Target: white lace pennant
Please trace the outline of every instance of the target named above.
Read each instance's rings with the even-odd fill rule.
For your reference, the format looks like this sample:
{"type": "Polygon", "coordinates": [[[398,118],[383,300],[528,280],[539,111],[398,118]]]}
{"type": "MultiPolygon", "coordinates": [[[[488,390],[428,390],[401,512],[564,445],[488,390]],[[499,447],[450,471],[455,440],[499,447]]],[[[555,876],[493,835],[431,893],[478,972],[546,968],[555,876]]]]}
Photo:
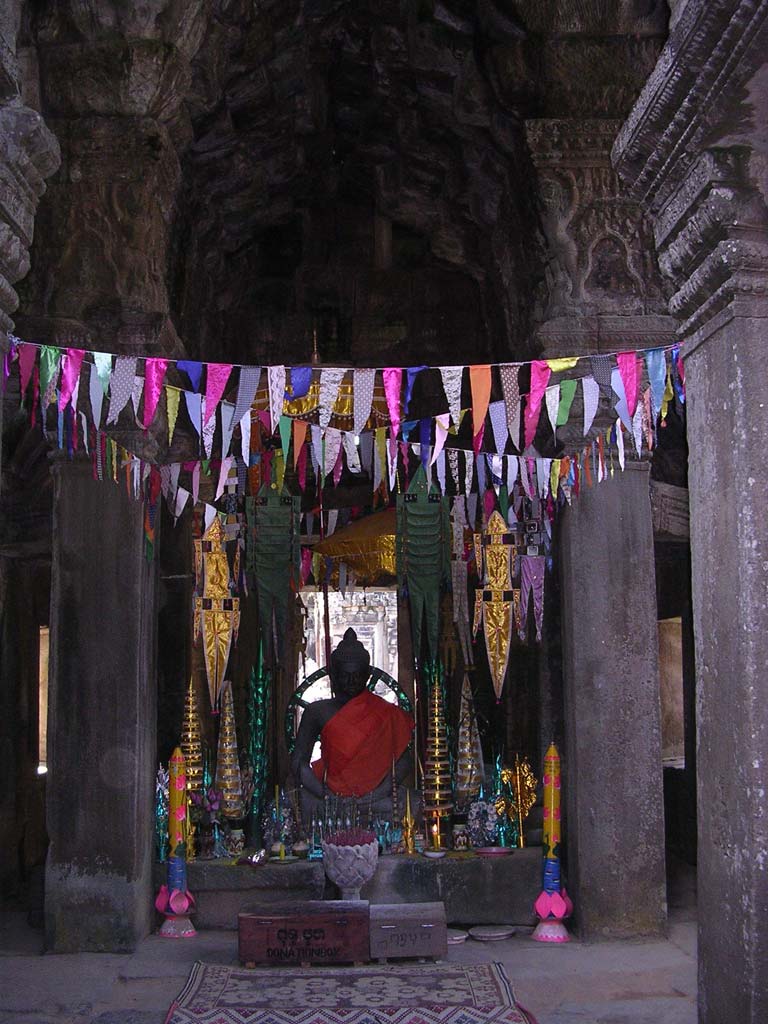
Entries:
{"type": "Polygon", "coordinates": [[[545,394],[545,398],[548,417],[553,431],[553,435],[556,441],[557,418],[560,400],[560,385],[556,384],[546,388],[545,394]]]}
{"type": "Polygon", "coordinates": [[[341,431],[335,428],[326,428],[324,439],[325,445],[325,453],[323,471],[323,475],[326,476],[334,470],[342,442],[341,431]]]}
{"type": "Polygon", "coordinates": [[[328,426],[333,411],[333,407],[338,397],[339,388],[346,372],[344,368],[325,368],[320,371],[319,406],[319,425],[323,430],[328,426]]]}
{"type": "Polygon", "coordinates": [[[272,434],[276,430],[282,413],[285,393],[286,374],[285,365],[268,366],[268,384],[271,428],[272,434]]]}
{"type": "Polygon", "coordinates": [[[355,442],[355,434],[346,431],[342,433],[342,441],[349,471],[354,474],[359,474],[362,470],[358,448],[355,442]]]}
{"type": "Polygon", "coordinates": [[[460,423],[461,405],[461,393],[463,366],[447,366],[439,368],[451,418],[457,429],[460,423]]]}
{"type": "Polygon", "coordinates": [[[515,448],[520,452],[520,410],[519,373],[520,364],[501,364],[499,370],[505,407],[509,435],[515,448]]]}

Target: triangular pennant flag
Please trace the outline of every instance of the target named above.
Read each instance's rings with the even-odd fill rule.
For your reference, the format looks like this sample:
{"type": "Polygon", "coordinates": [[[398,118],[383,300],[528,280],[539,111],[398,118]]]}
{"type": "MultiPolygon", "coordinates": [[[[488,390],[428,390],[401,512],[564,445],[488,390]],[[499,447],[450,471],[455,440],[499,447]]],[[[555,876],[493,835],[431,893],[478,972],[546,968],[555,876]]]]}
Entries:
{"type": "Polygon", "coordinates": [[[505,405],[508,432],[515,448],[520,451],[520,409],[519,370],[520,364],[514,363],[510,364],[501,364],[499,368],[505,405]]]}
{"type": "Polygon", "coordinates": [[[170,466],[170,480],[169,489],[171,494],[175,493],[175,492],[178,487],[181,469],[181,463],[172,463],[170,466]]]}
{"type": "Polygon", "coordinates": [[[625,467],[624,433],[622,427],[621,420],[617,420],[615,429],[619,463],[621,470],[623,471],[625,467]]]}
{"type": "Polygon", "coordinates": [[[131,400],[135,415],[138,419],[138,412],[144,387],[144,378],[140,376],[136,375],[134,379],[133,387],[131,396],[131,400]]]}
{"type": "MultiPolygon", "coordinates": [[[[64,410],[69,403],[79,380],[80,368],[86,351],[82,349],[68,348],[61,359],[61,385],[59,395],[59,410],[64,410]]],[[[73,407],[77,404],[73,402],[73,407]]]]}
{"type": "MultiPolygon", "coordinates": [[[[436,470],[440,488],[441,494],[445,496],[446,494],[446,455],[445,451],[441,451],[438,455],[436,462],[436,470]]],[[[448,414],[445,414],[447,422],[448,419],[448,414]]]]}
{"type": "Polygon", "coordinates": [[[386,453],[387,459],[389,486],[390,490],[394,490],[397,472],[397,442],[395,437],[390,435],[388,439],[386,453]]]}
{"type": "Polygon", "coordinates": [[[323,368],[320,372],[319,402],[318,421],[321,428],[325,429],[329,424],[333,411],[346,370],[343,368],[333,367],[331,368],[323,368]]]}
{"type": "Polygon", "coordinates": [[[560,401],[557,413],[556,424],[557,427],[563,426],[567,424],[571,408],[574,398],[578,381],[574,379],[563,380],[560,384],[560,401]]]}
{"type": "Polygon", "coordinates": [[[204,509],[204,533],[207,533],[214,520],[217,513],[217,508],[213,505],[205,502],[204,509]]]}
{"type": "Polygon", "coordinates": [[[649,381],[651,389],[653,403],[654,419],[658,416],[661,409],[664,393],[667,369],[666,364],[666,355],[664,349],[654,349],[647,352],[645,357],[649,381]]]}
{"type": "Polygon", "coordinates": [[[335,532],[338,520],[339,513],[338,509],[332,509],[328,511],[326,533],[326,537],[330,536],[335,532]]]}
{"type": "Polygon", "coordinates": [[[270,431],[273,435],[278,426],[279,419],[283,409],[286,371],[284,365],[269,366],[267,371],[268,381],[270,424],[270,431]]]}
{"type": "Polygon", "coordinates": [[[201,435],[202,429],[202,397],[199,393],[185,391],[184,394],[187,411],[192,425],[198,434],[201,435]]]}
{"type": "Polygon", "coordinates": [[[542,401],[544,396],[551,371],[546,362],[538,360],[531,363],[531,376],[530,391],[527,399],[524,413],[525,435],[525,449],[532,445],[539,419],[542,401]]]}
{"type": "Polygon", "coordinates": [[[161,358],[147,358],[145,362],[145,383],[144,416],[143,424],[145,429],[148,429],[154,417],[169,360],[161,358]]]}
{"type": "Polygon", "coordinates": [[[312,367],[300,366],[290,368],[290,394],[286,393],[286,397],[290,400],[299,399],[306,396],[311,386],[312,380],[312,367]]]}
{"type": "Polygon", "coordinates": [[[251,411],[249,407],[239,421],[241,433],[241,454],[242,460],[246,467],[250,467],[250,456],[251,426],[251,411]]]}
{"type": "Polygon", "coordinates": [[[172,444],[180,401],[180,392],[176,387],[165,386],[166,406],[166,410],[168,429],[168,446],[172,444]]]}
{"type": "Polygon", "coordinates": [[[420,422],[420,427],[419,456],[422,464],[426,472],[429,462],[431,443],[431,427],[432,421],[428,418],[423,418],[420,422]]]}
{"type": "Polygon", "coordinates": [[[329,428],[326,431],[323,439],[324,445],[324,452],[323,475],[324,477],[331,473],[335,467],[337,459],[339,455],[341,444],[341,431],[335,428],[329,428]]]}
{"type": "Polygon", "coordinates": [[[449,414],[445,413],[435,417],[435,444],[430,464],[434,464],[442,452],[444,447],[448,432],[449,414]]]}
{"type": "Polygon", "coordinates": [[[374,390],[376,369],[357,368],[352,371],[353,383],[353,429],[356,434],[361,434],[371,412],[374,390]]]}
{"type": "Polygon", "coordinates": [[[486,489],[486,461],[484,456],[480,455],[475,457],[475,466],[477,478],[477,489],[479,494],[484,494],[486,489]]]}
{"type": "Polygon", "coordinates": [[[506,484],[508,493],[512,496],[514,483],[517,477],[519,469],[519,462],[517,457],[507,457],[507,463],[506,484]]]}
{"type": "Polygon", "coordinates": [[[584,417],[583,434],[585,437],[591,428],[599,404],[600,392],[599,386],[593,377],[589,376],[581,378],[582,385],[584,417]]]}
{"type": "Polygon", "coordinates": [[[639,363],[635,351],[618,353],[616,357],[618,367],[623,382],[629,417],[633,417],[637,407],[639,391],[639,363]]]}
{"type": "Polygon", "coordinates": [[[360,443],[359,448],[360,459],[362,469],[371,476],[372,470],[373,446],[373,434],[370,432],[365,432],[359,436],[360,443]]]}
{"type": "Polygon", "coordinates": [[[387,405],[391,423],[391,438],[396,439],[400,426],[401,417],[400,404],[400,394],[402,379],[402,369],[389,367],[383,370],[383,381],[387,405]]]}
{"type": "Polygon", "coordinates": [[[233,416],[234,424],[240,423],[246,411],[250,411],[258,388],[261,371],[261,367],[243,366],[240,370],[237,394],[233,416]]]}
{"type": "Polygon", "coordinates": [[[174,516],[175,520],[178,520],[185,508],[190,496],[190,492],[183,487],[179,486],[176,493],[174,508],[174,516]]]}
{"type": "Polygon", "coordinates": [[[59,349],[51,346],[42,346],[40,354],[40,382],[41,404],[44,411],[54,401],[58,379],[61,354],[59,349]]]}
{"type": "Polygon", "coordinates": [[[89,391],[93,423],[97,430],[100,430],[104,393],[101,382],[96,368],[93,364],[90,368],[89,391]]]}
{"type": "Polygon", "coordinates": [[[467,496],[469,496],[471,491],[474,468],[474,458],[470,452],[464,451],[462,453],[464,460],[464,491],[467,496]]]}
{"type": "Polygon", "coordinates": [[[96,372],[102,388],[103,394],[106,396],[109,387],[112,370],[112,355],[107,353],[99,352],[94,352],[93,355],[94,364],[96,368],[96,372]]]}
{"type": "Polygon", "coordinates": [[[548,417],[556,440],[557,417],[560,401],[560,385],[556,384],[546,388],[545,395],[545,399],[548,417]]]}
{"type": "Polygon", "coordinates": [[[285,457],[287,457],[289,449],[292,430],[292,422],[289,416],[281,415],[278,422],[278,426],[282,449],[285,457]]]}
{"type": "Polygon", "coordinates": [[[631,418],[629,414],[622,376],[618,366],[612,371],[611,380],[611,386],[618,399],[614,407],[618,414],[619,418],[629,432],[632,432],[631,418]]]}
{"type": "Polygon", "coordinates": [[[409,367],[406,372],[406,384],[403,408],[403,416],[407,415],[410,402],[415,381],[418,374],[428,368],[423,365],[416,367],[409,367]]]}
{"type": "Polygon", "coordinates": [[[186,373],[190,380],[194,392],[199,392],[202,375],[203,365],[201,362],[185,360],[176,362],[177,369],[186,373]]]}
{"type": "Polygon", "coordinates": [[[477,437],[484,425],[491,392],[491,365],[471,365],[469,368],[470,384],[472,400],[472,415],[473,421],[472,428],[473,438],[477,437]]]}
{"type": "Polygon", "coordinates": [[[638,456],[642,456],[642,441],[644,410],[644,404],[639,401],[632,420],[632,434],[636,451],[638,456]]]}
{"type": "Polygon", "coordinates": [[[115,365],[110,378],[110,387],[109,410],[107,421],[107,426],[116,423],[119,415],[131,397],[133,391],[137,358],[128,356],[118,356],[115,361],[115,365]]]}
{"type": "Polygon", "coordinates": [[[603,391],[609,391],[611,387],[611,377],[612,367],[611,358],[607,355],[591,355],[589,358],[592,374],[597,383],[603,391]]]}
{"type": "Polygon", "coordinates": [[[199,493],[200,479],[201,465],[199,461],[195,461],[192,471],[192,489],[193,503],[196,504],[198,500],[199,493]]]}
{"type": "Polygon", "coordinates": [[[232,369],[232,364],[207,363],[204,415],[203,427],[205,427],[212,420],[225,389],[232,369]]]}
{"type": "Polygon", "coordinates": [[[308,422],[301,420],[295,419],[292,421],[293,443],[293,449],[294,469],[298,468],[297,467],[299,456],[304,444],[308,427],[308,422]]]}
{"type": "Polygon", "coordinates": [[[319,473],[323,462],[323,455],[322,432],[319,426],[311,424],[311,437],[313,464],[316,473],[319,473]]]}
{"type": "Polygon", "coordinates": [[[498,401],[489,404],[488,409],[493,433],[495,448],[496,452],[500,454],[504,453],[508,436],[508,431],[505,401],[498,401]]]}
{"type": "Polygon", "coordinates": [[[219,499],[223,493],[233,460],[232,455],[222,459],[215,496],[215,500],[219,499]]]}
{"type": "Polygon", "coordinates": [[[38,351],[37,347],[26,343],[20,343],[18,347],[18,355],[20,378],[20,392],[23,399],[30,381],[38,351]]]}
{"type": "Polygon", "coordinates": [[[205,455],[207,459],[211,458],[214,436],[216,428],[216,409],[219,407],[217,402],[212,416],[209,416],[207,410],[207,398],[204,398],[202,405],[202,415],[203,423],[202,438],[205,455]]]}
{"type": "Polygon", "coordinates": [[[474,492],[467,496],[466,500],[468,523],[469,528],[474,530],[477,518],[478,494],[474,492]]]}
{"type": "Polygon", "coordinates": [[[455,427],[459,427],[461,419],[461,393],[463,366],[445,366],[439,368],[451,418],[455,427]]]}
{"type": "Polygon", "coordinates": [[[343,448],[340,444],[332,474],[334,486],[338,486],[343,468],[343,448]]]}
{"type": "Polygon", "coordinates": [[[572,368],[578,363],[579,356],[574,357],[565,357],[550,359],[546,360],[547,364],[552,372],[562,372],[572,368]]]}
{"type": "Polygon", "coordinates": [[[522,456],[518,458],[520,473],[520,477],[524,492],[529,499],[533,497],[528,471],[527,460],[522,456]]]}
{"type": "Polygon", "coordinates": [[[355,442],[355,434],[346,430],[342,435],[343,446],[347,461],[347,466],[350,472],[358,475],[361,471],[361,466],[358,448],[355,442]]]}
{"type": "Polygon", "coordinates": [[[373,453],[373,487],[374,491],[378,489],[384,477],[384,467],[386,463],[386,428],[377,428],[375,431],[375,441],[373,453]]]}
{"type": "Polygon", "coordinates": [[[229,453],[233,434],[236,423],[234,419],[235,407],[234,403],[225,402],[220,403],[221,415],[221,454],[222,458],[226,457],[229,453]]]}

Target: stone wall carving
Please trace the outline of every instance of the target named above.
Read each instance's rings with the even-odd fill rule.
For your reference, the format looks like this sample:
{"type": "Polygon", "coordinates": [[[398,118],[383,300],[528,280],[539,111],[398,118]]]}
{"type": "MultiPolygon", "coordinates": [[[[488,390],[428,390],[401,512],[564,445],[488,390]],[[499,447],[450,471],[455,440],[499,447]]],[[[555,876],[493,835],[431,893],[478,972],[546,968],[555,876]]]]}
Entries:
{"type": "Polygon", "coordinates": [[[656,265],[652,233],[637,201],[628,198],[610,164],[610,148],[620,123],[613,120],[541,120],[526,121],[526,133],[533,161],[538,173],[543,227],[549,246],[546,292],[541,301],[540,316],[546,320],[572,315],[617,314],[624,316],[641,315],[662,311],[664,303],[661,281],[656,265]]]}

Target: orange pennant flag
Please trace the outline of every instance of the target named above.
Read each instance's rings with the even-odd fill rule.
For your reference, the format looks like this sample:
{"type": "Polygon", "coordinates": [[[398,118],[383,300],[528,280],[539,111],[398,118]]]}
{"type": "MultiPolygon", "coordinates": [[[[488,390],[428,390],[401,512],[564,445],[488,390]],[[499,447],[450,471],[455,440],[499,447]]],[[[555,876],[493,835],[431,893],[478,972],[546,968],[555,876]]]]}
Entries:
{"type": "Polygon", "coordinates": [[[491,391],[491,365],[471,365],[469,369],[472,404],[473,426],[473,437],[477,436],[483,427],[489,403],[491,391]]]}
{"type": "Polygon", "coordinates": [[[293,445],[294,469],[296,469],[299,456],[305,440],[308,427],[308,422],[294,418],[293,423],[293,445]]]}

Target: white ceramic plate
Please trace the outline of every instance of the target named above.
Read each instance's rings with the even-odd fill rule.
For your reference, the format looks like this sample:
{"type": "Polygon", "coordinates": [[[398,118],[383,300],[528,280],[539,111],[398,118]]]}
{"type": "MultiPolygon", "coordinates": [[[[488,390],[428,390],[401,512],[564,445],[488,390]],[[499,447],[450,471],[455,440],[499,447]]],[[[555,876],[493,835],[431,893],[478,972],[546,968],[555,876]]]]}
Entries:
{"type": "Polygon", "coordinates": [[[498,941],[507,939],[511,937],[515,934],[516,928],[510,925],[489,925],[485,926],[476,926],[469,929],[469,935],[474,939],[480,941],[498,941]]]}

